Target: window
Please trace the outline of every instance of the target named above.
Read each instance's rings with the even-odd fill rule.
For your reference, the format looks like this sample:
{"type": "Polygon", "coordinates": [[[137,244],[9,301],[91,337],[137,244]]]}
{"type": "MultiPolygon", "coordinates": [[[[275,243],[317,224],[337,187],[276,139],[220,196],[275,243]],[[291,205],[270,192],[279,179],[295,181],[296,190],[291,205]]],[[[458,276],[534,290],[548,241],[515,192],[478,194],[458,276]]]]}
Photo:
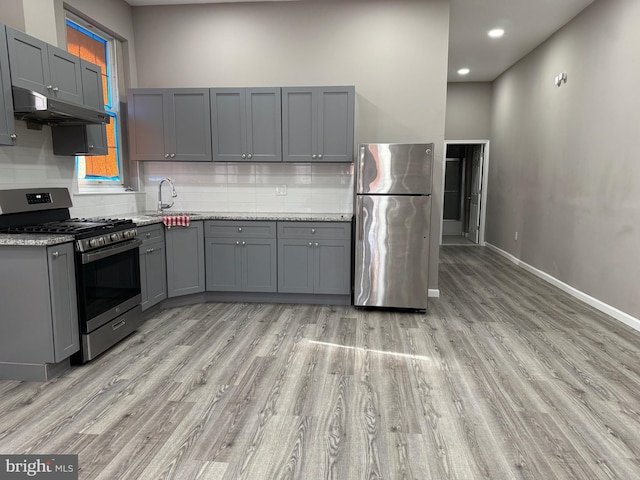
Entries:
{"type": "Polygon", "coordinates": [[[121,162],[118,129],[119,125],[118,118],[119,109],[116,67],[116,55],[117,41],[113,38],[85,21],[68,17],[66,21],[67,51],[83,59],[100,66],[102,70],[105,111],[111,118],[111,122],[107,127],[107,138],[108,154],[104,156],[76,156],[78,182],[79,186],[87,188],[104,185],[109,186],[121,186],[123,182],[121,171],[121,162]]]}

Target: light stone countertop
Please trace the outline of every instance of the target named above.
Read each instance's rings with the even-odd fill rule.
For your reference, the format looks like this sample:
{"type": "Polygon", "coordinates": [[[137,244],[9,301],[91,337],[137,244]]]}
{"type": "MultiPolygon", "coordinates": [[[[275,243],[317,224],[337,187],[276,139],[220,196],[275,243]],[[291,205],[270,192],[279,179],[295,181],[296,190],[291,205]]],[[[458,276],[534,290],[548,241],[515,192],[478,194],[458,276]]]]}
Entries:
{"type": "Polygon", "coordinates": [[[131,219],[139,226],[143,226],[158,223],[162,223],[162,216],[188,215],[192,221],[205,220],[229,220],[252,221],[315,221],[338,222],[350,222],[354,214],[336,213],[305,213],[283,212],[274,213],[264,212],[254,212],[250,213],[234,212],[194,212],[166,211],[162,215],[155,213],[132,215],[125,215],[118,218],[124,218],[131,219]]]}
{"type": "MultiPolygon", "coordinates": [[[[353,214],[327,213],[296,213],[290,212],[272,213],[254,212],[250,213],[234,212],[191,212],[167,211],[162,215],[150,212],[145,212],[137,214],[114,215],[109,217],[131,219],[138,227],[162,223],[162,216],[188,215],[192,221],[205,220],[233,220],[256,221],[316,221],[339,222],[351,222],[353,214]]],[[[0,246],[50,246],[73,241],[74,237],[70,235],[32,234],[0,234],[0,246]]]]}
{"type": "Polygon", "coordinates": [[[50,246],[70,242],[75,239],[72,235],[33,234],[32,234],[0,234],[0,246],[50,246]]]}

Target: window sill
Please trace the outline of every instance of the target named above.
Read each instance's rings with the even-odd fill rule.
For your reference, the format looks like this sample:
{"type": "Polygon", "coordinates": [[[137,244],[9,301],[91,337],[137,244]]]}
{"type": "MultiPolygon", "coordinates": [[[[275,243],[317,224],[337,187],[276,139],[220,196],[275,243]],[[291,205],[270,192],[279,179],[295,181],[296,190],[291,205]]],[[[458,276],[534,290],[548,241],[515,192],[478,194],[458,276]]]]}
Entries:
{"type": "Polygon", "coordinates": [[[97,190],[74,192],[72,196],[86,196],[97,195],[101,196],[106,195],[144,195],[144,192],[119,190],[109,190],[106,189],[102,190],[97,190]]]}

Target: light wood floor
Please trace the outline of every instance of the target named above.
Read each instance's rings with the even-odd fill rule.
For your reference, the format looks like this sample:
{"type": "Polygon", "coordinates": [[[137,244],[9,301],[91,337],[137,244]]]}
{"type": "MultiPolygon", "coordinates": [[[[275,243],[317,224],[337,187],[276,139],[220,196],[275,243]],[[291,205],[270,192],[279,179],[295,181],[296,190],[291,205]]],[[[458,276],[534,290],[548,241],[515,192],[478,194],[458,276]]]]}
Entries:
{"type": "Polygon", "coordinates": [[[369,311],[347,307],[247,304],[206,304],[164,310],[148,319],[142,330],[102,357],[47,384],[0,382],[0,453],[79,453],[80,479],[302,479],[465,479],[640,479],[640,335],[525,272],[485,248],[443,247],[441,251],[441,298],[431,300],[428,314],[369,311]]]}

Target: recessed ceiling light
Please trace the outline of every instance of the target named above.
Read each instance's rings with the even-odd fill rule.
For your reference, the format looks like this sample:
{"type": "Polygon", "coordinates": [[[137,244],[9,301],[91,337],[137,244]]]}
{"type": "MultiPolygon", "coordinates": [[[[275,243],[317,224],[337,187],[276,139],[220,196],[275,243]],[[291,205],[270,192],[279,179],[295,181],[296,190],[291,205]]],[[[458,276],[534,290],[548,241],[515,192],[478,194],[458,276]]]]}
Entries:
{"type": "Polygon", "coordinates": [[[504,34],[504,30],[499,28],[495,28],[497,29],[493,29],[488,32],[488,35],[493,38],[498,38],[503,36],[504,34]]]}
{"type": "Polygon", "coordinates": [[[469,68],[462,68],[457,71],[457,73],[460,75],[466,75],[471,72],[469,68]]]}

